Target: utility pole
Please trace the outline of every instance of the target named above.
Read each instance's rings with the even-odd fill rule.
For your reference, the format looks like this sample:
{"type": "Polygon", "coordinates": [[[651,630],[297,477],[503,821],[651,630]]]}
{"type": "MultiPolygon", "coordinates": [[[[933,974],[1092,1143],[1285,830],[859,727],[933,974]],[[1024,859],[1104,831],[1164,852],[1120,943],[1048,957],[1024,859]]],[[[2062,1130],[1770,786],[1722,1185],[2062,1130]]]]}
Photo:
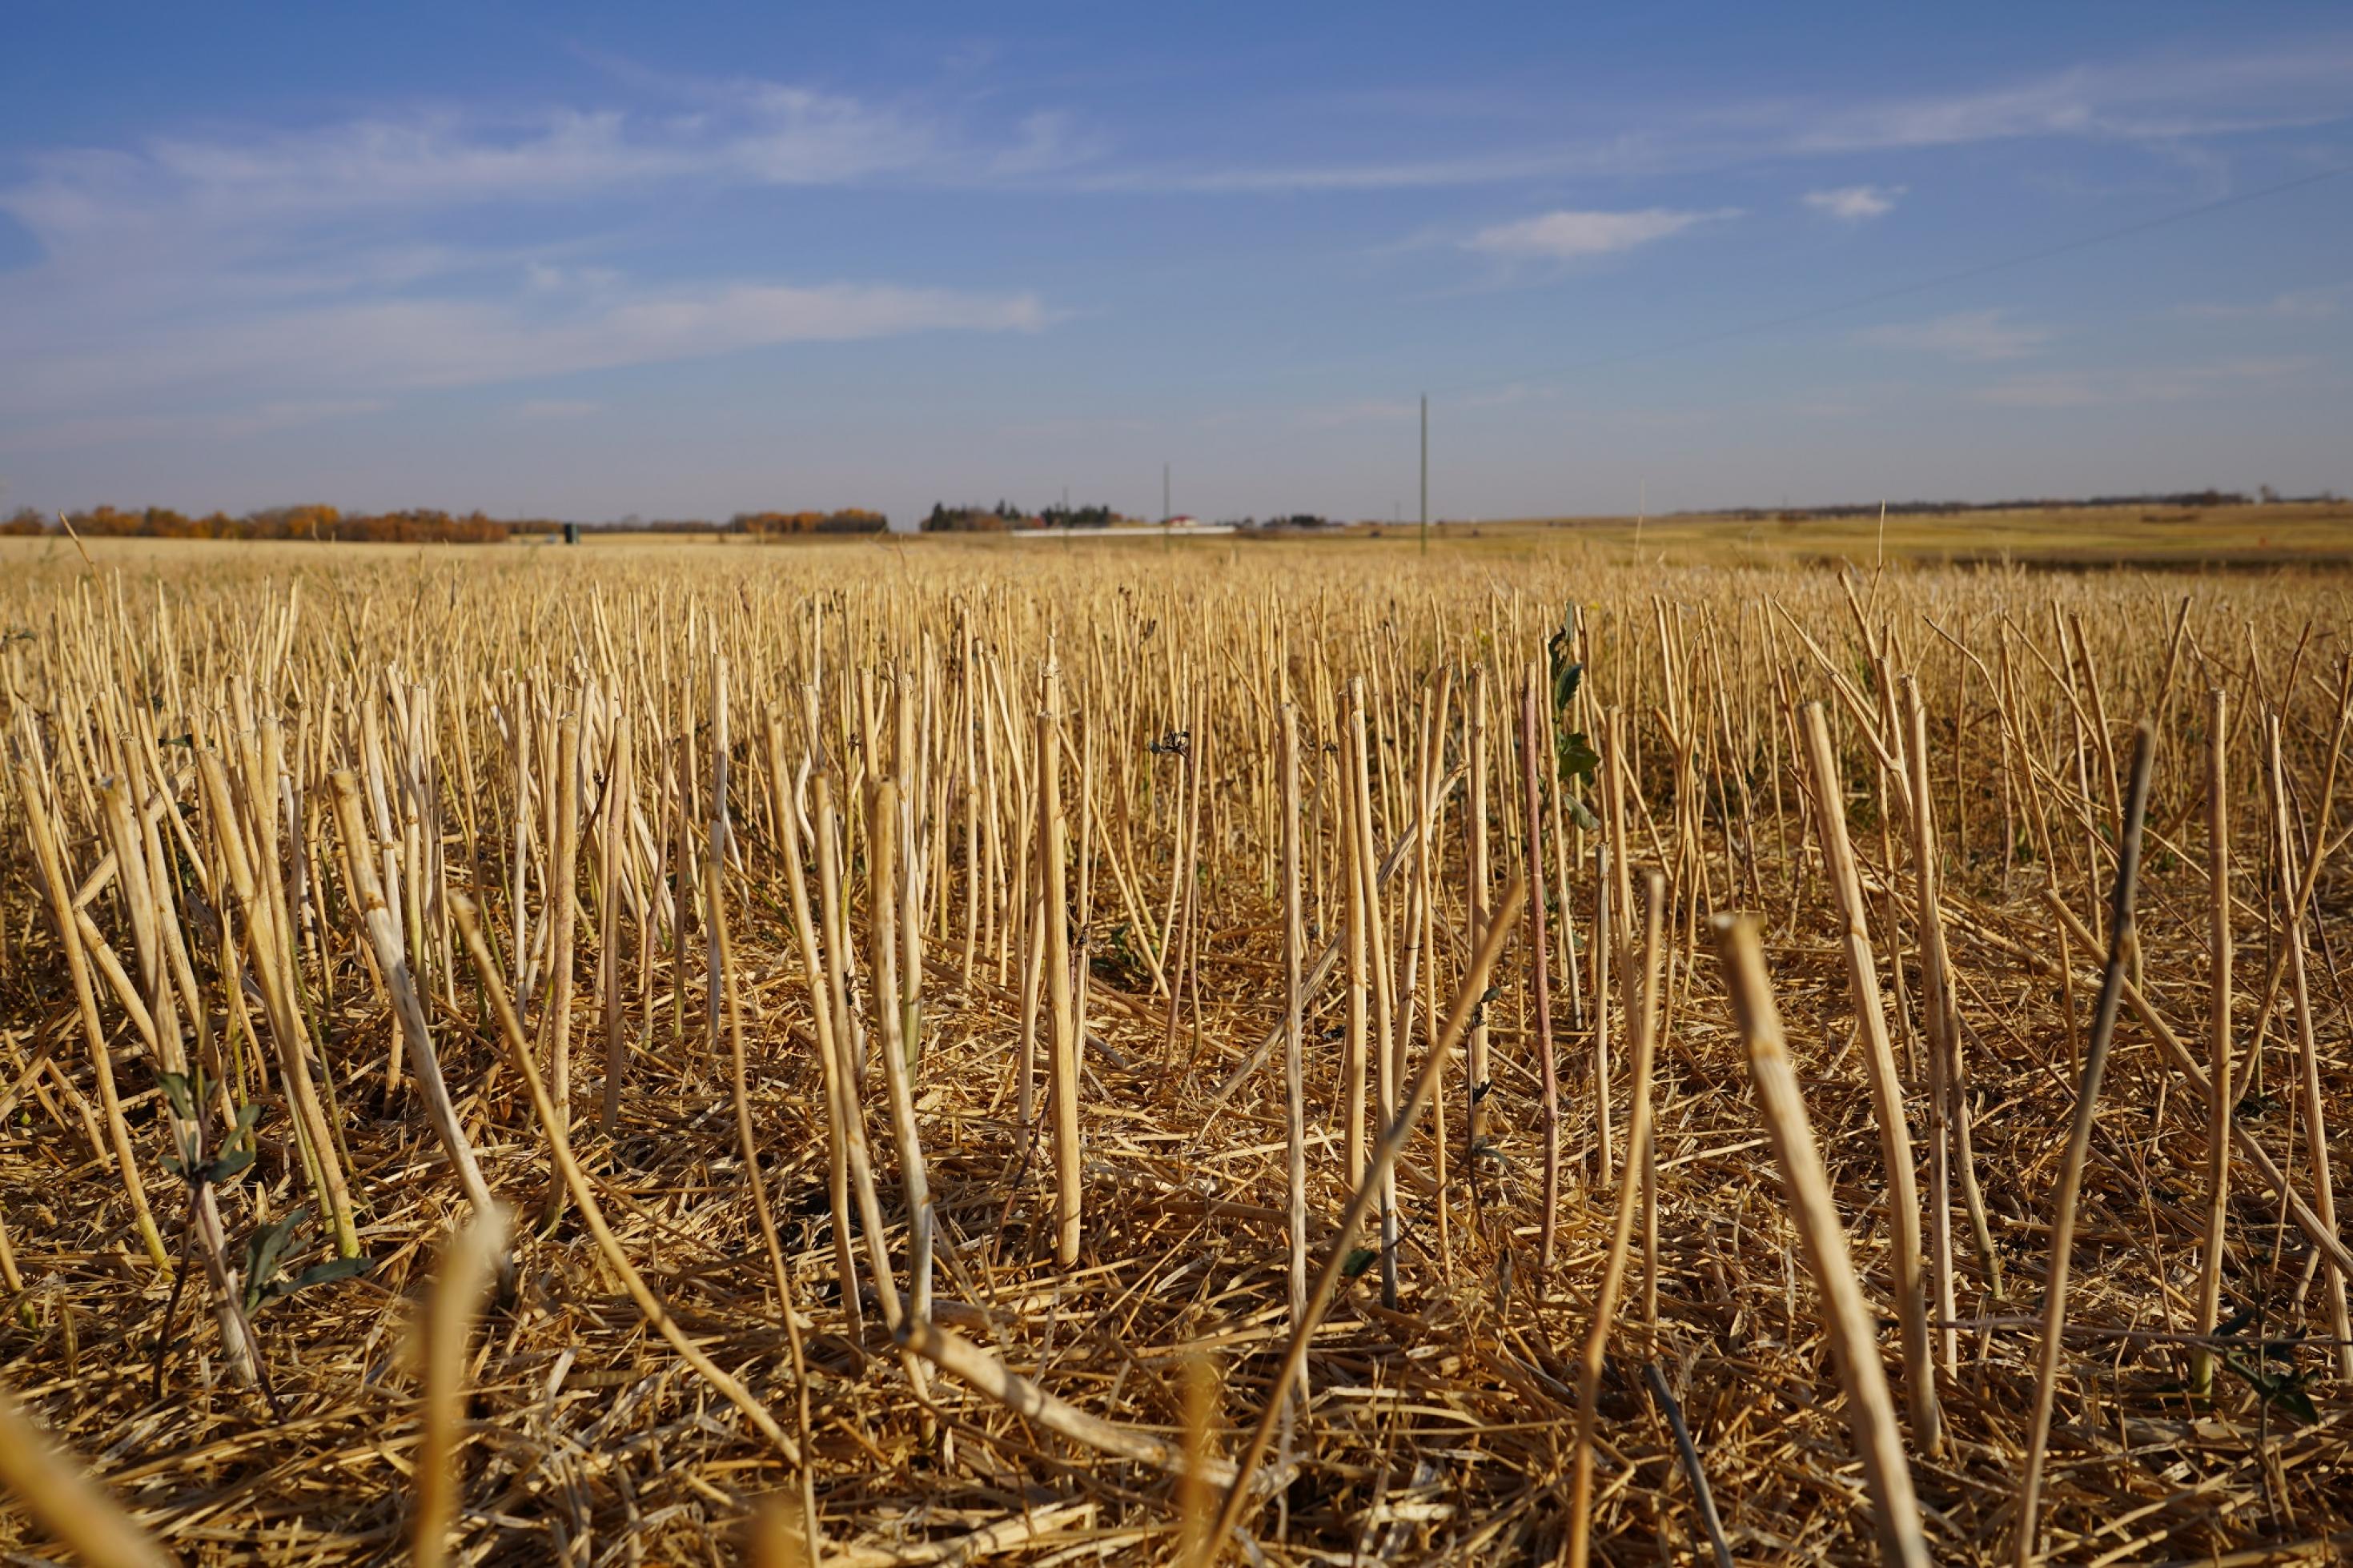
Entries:
{"type": "Polygon", "coordinates": [[[1426,393],[1420,396],[1420,548],[1422,554],[1427,555],[1429,547],[1429,420],[1428,397],[1426,393]]]}
{"type": "Polygon", "coordinates": [[[1173,515],[1170,501],[1170,465],[1164,461],[1163,471],[1163,489],[1164,495],[1163,521],[1166,525],[1173,515]]]}

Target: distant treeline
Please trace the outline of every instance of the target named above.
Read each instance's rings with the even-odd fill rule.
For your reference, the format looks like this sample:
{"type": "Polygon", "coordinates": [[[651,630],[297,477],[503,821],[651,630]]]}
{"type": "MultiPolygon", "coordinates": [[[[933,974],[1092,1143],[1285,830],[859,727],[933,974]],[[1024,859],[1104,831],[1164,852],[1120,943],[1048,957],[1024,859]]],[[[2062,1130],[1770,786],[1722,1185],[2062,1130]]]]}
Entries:
{"type": "MultiPolygon", "coordinates": [[[[1122,514],[1107,505],[1068,506],[1050,505],[1033,512],[1002,500],[993,506],[936,504],[919,524],[923,532],[963,531],[994,532],[1039,530],[1151,526],[1147,521],[1122,514]]],[[[1254,516],[1222,520],[1219,526],[1247,534],[1320,530],[1348,526],[1340,521],[1318,514],[1302,512],[1259,519],[1254,516]]]]}
{"type": "MultiPolygon", "coordinates": [[[[533,527],[561,531],[561,522],[522,523],[491,519],[480,511],[458,516],[437,509],[414,509],[374,514],[346,513],[327,505],[304,505],[266,509],[234,517],[222,511],[195,517],[164,506],[134,510],[101,506],[66,514],[74,533],[88,538],[130,537],[209,540],[290,540],[332,542],[497,542],[533,527]]],[[[26,508],[0,523],[0,532],[26,536],[58,531],[55,517],[26,508]]]]}
{"type": "Polygon", "coordinates": [[[1124,516],[1109,506],[1096,504],[1074,507],[1054,504],[1032,512],[1001,500],[993,508],[976,505],[951,506],[937,502],[921,522],[922,531],[1006,531],[1038,529],[1102,528],[1132,524],[1139,521],[1124,516]]]}
{"type": "MultiPolygon", "coordinates": [[[[1886,515],[1898,517],[1958,515],[1975,512],[2089,510],[2120,508],[2163,508],[2183,510],[2237,507],[2286,500],[2333,501],[2336,496],[2327,493],[2306,498],[2283,498],[2265,486],[2258,497],[2221,489],[2059,499],[2018,499],[1982,502],[1950,500],[1915,500],[1883,503],[1886,515]]],[[[1883,503],[1865,503],[1768,509],[1743,508],[1694,515],[1717,515],[1749,521],[1850,519],[1879,516],[1883,503]]]]}
{"type": "Polygon", "coordinates": [[[1244,532],[1285,531],[1313,530],[1346,526],[1335,520],[1317,514],[1304,512],[1271,517],[1264,520],[1248,517],[1237,521],[1231,525],[1244,532]]]}
{"type": "Polygon", "coordinates": [[[825,512],[812,511],[782,512],[778,511],[738,512],[727,525],[732,531],[754,534],[837,533],[877,533],[887,530],[887,517],[880,512],[853,508],[825,512]]]}
{"type": "MultiPolygon", "coordinates": [[[[552,519],[493,519],[479,510],[460,516],[436,509],[412,509],[377,513],[347,512],[325,504],[269,508],[236,516],[220,511],[195,517],[168,508],[121,509],[106,505],[66,514],[74,533],[90,538],[132,537],[170,539],[385,542],[495,543],[519,537],[562,535],[567,523],[552,519]]],[[[626,520],[620,523],[585,525],[594,532],[775,536],[795,534],[878,533],[888,528],[883,513],[852,508],[828,510],[741,512],[724,523],[705,520],[626,520]]],[[[28,537],[58,531],[56,516],[23,507],[0,522],[0,534],[28,537]]]]}

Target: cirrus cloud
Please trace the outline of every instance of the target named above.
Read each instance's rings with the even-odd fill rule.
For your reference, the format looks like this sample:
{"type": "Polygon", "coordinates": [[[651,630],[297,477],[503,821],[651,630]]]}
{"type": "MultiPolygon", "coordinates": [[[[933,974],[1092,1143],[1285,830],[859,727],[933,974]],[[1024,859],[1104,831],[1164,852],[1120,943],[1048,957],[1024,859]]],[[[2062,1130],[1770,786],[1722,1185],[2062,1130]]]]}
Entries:
{"type": "Polygon", "coordinates": [[[1738,209],[1725,208],[1705,211],[1655,207],[1624,211],[1562,209],[1480,229],[1463,242],[1465,248],[1511,260],[1568,261],[1623,252],[1682,233],[1699,225],[1736,217],[1738,209]]]}
{"type": "Polygon", "coordinates": [[[2353,295],[2353,282],[2326,287],[2279,292],[2266,300],[2254,302],[2185,304],[2171,313],[2184,318],[2223,321],[2267,320],[2315,321],[2336,317],[2348,295],[2353,295]]]}
{"type": "MultiPolygon", "coordinates": [[[[86,416],[145,416],[123,400],[147,398],[230,436],[282,427],[286,408],[380,406],[383,395],[723,356],[744,350],[937,331],[1029,331],[1052,316],[1031,292],[867,278],[777,278],[765,264],[639,280],[607,262],[614,217],[662,189],[979,183],[1054,165],[1079,134],[1053,115],[975,133],[953,119],[904,103],[738,80],[692,88],[692,112],[560,111],[495,118],[429,109],[302,129],[159,136],[123,148],[36,151],[0,181],[0,216],[30,234],[38,259],[0,276],[1,415],[47,431],[86,416]],[[256,409],[223,426],[219,408],[256,409]]],[[[556,396],[521,406],[526,421],[579,416],[582,400],[556,396]]]]}
{"type": "Polygon", "coordinates": [[[2274,389],[2290,384],[2316,367],[2309,356],[2241,357],[2211,363],[2060,371],[2012,377],[1978,390],[1972,400],[1997,406],[2046,410],[2122,405],[2174,403],[2232,394],[2274,389]]]}
{"type": "Polygon", "coordinates": [[[623,287],[554,312],[499,299],[390,299],[308,306],[227,322],[185,321],[144,331],[123,342],[45,356],[29,385],[53,399],[72,400],[238,383],[320,389],[356,384],[397,391],[498,384],[633,365],[692,360],[790,343],[852,341],[936,331],[1023,331],[1042,328],[1051,315],[1034,295],[850,283],[811,285],[740,282],[658,289],[623,287]]]}
{"type": "Polygon", "coordinates": [[[1859,184],[1806,192],[1801,198],[1803,205],[1812,210],[1843,221],[1857,222],[1883,216],[1893,210],[1898,199],[1907,193],[1905,185],[1859,184]]]}
{"type": "Polygon", "coordinates": [[[1956,312],[1919,321],[1893,323],[1862,330],[1852,336],[1855,342],[1868,346],[1932,353],[1962,363],[1989,363],[2023,358],[2043,348],[2053,335],[2048,328],[2012,320],[2009,310],[1998,308],[1972,311],[1956,312]]]}

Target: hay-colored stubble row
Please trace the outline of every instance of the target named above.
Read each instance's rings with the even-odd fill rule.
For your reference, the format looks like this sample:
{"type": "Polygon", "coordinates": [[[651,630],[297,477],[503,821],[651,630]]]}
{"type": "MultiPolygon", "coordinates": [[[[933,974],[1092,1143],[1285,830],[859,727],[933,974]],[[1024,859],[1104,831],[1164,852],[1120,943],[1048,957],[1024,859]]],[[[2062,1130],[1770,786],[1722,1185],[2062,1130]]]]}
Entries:
{"type": "Polygon", "coordinates": [[[1375,564],[1332,545],[1026,552],[930,543],[733,553],[220,552],[193,571],[50,561],[2,588],[8,769],[0,1374],[168,1553],[608,1558],[748,1551],[769,1561],[1049,1560],[1080,1546],[1146,1559],[1709,1555],[1715,1526],[1743,1560],[2184,1557],[2347,1530],[2341,1419],[2350,1347],[2326,1140],[2344,1095],[2334,799],[2346,721],[2343,578],[1689,568],[1574,551],[1375,564]],[[246,1238],[301,1204],[318,1218],[287,1268],[364,1254],[371,1269],[248,1311],[246,1238]],[[253,1164],[209,1181],[184,1152],[216,1154],[256,1106],[253,1164]],[[2146,837],[2127,940],[2110,942],[2126,826],[2146,837]],[[2142,820],[2127,824],[2136,721],[2154,754],[2142,820]],[[1562,731],[1591,737],[1599,768],[1564,786],[1562,731]],[[2054,1221],[2073,1279],[2052,1303],[2054,1221]],[[474,1223],[438,1292],[431,1259],[474,1223]],[[1556,658],[1586,672],[1558,707],[1556,658]]]}

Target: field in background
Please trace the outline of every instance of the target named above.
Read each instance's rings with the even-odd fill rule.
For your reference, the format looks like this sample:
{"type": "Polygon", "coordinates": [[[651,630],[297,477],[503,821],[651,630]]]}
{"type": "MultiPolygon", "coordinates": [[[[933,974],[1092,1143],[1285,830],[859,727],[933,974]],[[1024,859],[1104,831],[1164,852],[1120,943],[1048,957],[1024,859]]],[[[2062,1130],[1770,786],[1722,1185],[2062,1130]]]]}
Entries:
{"type": "MultiPolygon", "coordinates": [[[[169,1551],[190,1562],[382,1562],[423,1538],[466,1562],[799,1561],[857,1563],[1548,1561],[1579,1529],[1603,1562],[1710,1561],[1704,1486],[1740,1562],[1875,1561],[1880,1523],[1937,1562],[2010,1561],[2038,1392],[2053,1398],[2038,1538],[2051,1562],[2289,1561],[2344,1538],[2353,1386],[2327,1134],[2353,1115],[2340,772],[2353,689],[2343,509],[1894,521],[1876,574],[1877,522],[1601,522],[1334,537],[1030,543],[976,538],[451,547],[93,542],[0,540],[0,1384],[169,1551]],[[2041,1313],[2143,717],[2156,739],[2129,984],[2084,1151],[2062,1352],[2044,1380],[2041,1313]],[[1734,1002],[1718,915],[1752,915],[1814,1155],[1757,1089],[1776,1031],[1734,1002]],[[2263,559],[2280,570],[2064,573],[1938,563],[1964,529],[2069,561],[2263,559]],[[512,1273],[425,1317],[462,1226],[492,1202],[513,1215],[512,1273]],[[1381,1136],[1426,1076],[1432,1096],[1383,1177],[1381,1136]],[[1256,1431],[1234,1536],[1209,1528],[1256,1431]],[[1285,1080],[1292,973],[1299,973],[1297,1110],[1285,1080]]],[[[50,1552],[42,1527],[0,1505],[0,1547],[50,1552]]]]}
{"type": "Polygon", "coordinates": [[[1890,515],[1883,534],[1879,518],[1770,513],[1760,519],[1716,516],[1633,517],[1538,520],[1477,525],[1482,533],[1509,538],[1526,531],[1568,532],[1589,542],[1679,553],[1788,556],[1873,566],[1883,552],[1888,558],[2073,565],[2232,563],[2353,562],[2353,502],[2288,502],[2207,508],[2130,507],[2000,510],[1933,516],[1890,515]]]}
{"type": "MultiPolygon", "coordinates": [[[[1645,558],[1814,562],[1873,567],[1884,559],[2063,566],[2152,565],[2353,564],[2353,502],[2287,502],[2252,506],[2080,508],[1990,510],[1934,516],[1891,516],[1883,533],[1878,518],[1769,514],[1758,519],[1717,515],[1526,519],[1444,524],[1432,529],[1433,547],[1482,556],[1536,550],[1552,556],[1584,546],[1612,554],[1639,550],[1645,558]]],[[[1419,545],[1416,525],[1367,523],[1312,533],[1254,537],[1201,531],[1072,531],[1067,539],[1057,534],[902,533],[845,541],[817,536],[675,536],[583,531],[583,549],[649,558],[709,552],[902,548],[938,552],[989,551],[1015,542],[1029,548],[1209,550],[1299,543],[1419,545]]],[[[93,560],[195,563],[224,560],[223,548],[304,563],[412,558],[421,550],[501,558],[565,548],[548,535],[492,545],[317,544],[285,541],[227,546],[202,541],[97,539],[85,542],[93,560]]],[[[79,565],[72,542],[55,534],[39,539],[0,538],[0,560],[79,565]]]]}

